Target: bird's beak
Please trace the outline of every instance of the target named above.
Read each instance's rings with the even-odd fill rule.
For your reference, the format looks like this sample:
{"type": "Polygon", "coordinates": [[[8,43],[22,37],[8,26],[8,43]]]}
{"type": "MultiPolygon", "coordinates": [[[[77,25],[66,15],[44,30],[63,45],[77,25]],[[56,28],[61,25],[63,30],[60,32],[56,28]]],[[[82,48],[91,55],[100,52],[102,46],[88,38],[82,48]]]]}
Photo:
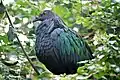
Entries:
{"type": "Polygon", "coordinates": [[[33,21],[33,22],[40,21],[40,17],[38,16],[36,16],[34,20],[33,21]]]}
{"type": "Polygon", "coordinates": [[[42,19],[43,13],[41,13],[38,17],[37,15],[33,21],[34,22],[38,21],[42,21],[42,19]]]}

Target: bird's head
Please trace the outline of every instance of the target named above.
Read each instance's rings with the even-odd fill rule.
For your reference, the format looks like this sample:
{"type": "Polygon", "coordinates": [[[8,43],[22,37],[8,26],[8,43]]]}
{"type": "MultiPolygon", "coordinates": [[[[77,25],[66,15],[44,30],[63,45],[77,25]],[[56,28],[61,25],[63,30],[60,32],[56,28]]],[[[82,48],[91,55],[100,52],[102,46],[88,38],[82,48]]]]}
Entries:
{"type": "Polygon", "coordinates": [[[44,10],[36,19],[42,21],[47,20],[45,19],[49,19],[55,17],[55,15],[52,11],[48,10],[44,10]]]}

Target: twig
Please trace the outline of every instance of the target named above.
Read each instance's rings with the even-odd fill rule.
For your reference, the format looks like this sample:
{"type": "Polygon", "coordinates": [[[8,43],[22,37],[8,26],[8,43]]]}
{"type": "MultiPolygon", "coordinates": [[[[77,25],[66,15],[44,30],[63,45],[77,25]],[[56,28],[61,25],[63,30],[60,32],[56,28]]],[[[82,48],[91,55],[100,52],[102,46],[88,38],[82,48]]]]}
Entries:
{"type": "MultiPolygon", "coordinates": [[[[32,62],[29,58],[27,54],[20,41],[16,33],[15,36],[17,38],[19,45],[20,43],[20,47],[21,47],[24,54],[28,60],[28,61],[31,65],[35,72],[39,75],[40,75],[40,74],[33,64],[32,63],[32,62]]],[[[5,12],[10,24],[12,27],[13,29],[14,27],[8,13],[7,10],[5,12]]]]}

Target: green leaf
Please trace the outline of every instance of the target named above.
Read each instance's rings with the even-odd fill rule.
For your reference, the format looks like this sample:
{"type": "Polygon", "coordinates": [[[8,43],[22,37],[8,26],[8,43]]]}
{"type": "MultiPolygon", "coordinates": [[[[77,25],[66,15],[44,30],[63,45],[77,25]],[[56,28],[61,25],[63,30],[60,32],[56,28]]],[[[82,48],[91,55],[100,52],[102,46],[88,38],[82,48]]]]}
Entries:
{"type": "Polygon", "coordinates": [[[101,71],[93,75],[94,77],[98,79],[102,78],[105,74],[105,72],[103,71],[101,71]]]}

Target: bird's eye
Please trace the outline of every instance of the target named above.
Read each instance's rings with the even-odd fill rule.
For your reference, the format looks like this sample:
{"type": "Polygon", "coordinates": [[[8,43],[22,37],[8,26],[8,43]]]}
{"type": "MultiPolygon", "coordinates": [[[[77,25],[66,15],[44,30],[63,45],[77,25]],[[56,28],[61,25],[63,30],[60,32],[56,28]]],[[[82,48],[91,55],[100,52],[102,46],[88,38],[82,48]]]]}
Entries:
{"type": "Polygon", "coordinates": [[[46,12],[43,12],[43,15],[46,15],[46,12]]]}

